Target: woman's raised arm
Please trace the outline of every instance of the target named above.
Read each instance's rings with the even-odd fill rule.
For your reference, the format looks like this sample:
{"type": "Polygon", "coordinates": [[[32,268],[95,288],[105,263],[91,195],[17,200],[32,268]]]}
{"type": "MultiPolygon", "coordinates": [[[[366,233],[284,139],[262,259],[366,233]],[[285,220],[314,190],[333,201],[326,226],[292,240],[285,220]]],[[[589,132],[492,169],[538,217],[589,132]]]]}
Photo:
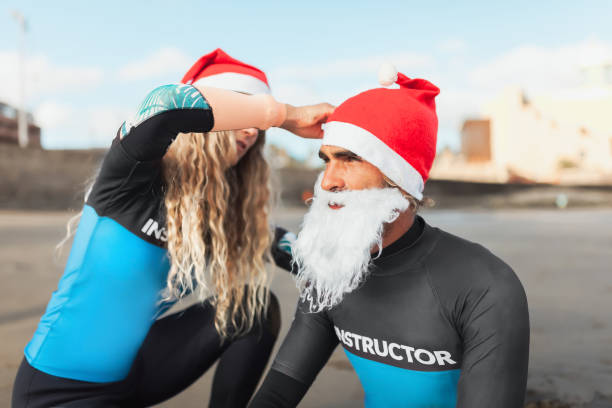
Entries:
{"type": "Polygon", "coordinates": [[[214,119],[213,131],[241,129],[254,127],[263,130],[273,127],[281,127],[299,136],[309,138],[322,138],[321,124],[325,122],[334,109],[332,105],[325,103],[315,105],[296,107],[278,102],[270,95],[248,95],[222,89],[207,87],[200,87],[195,85],[211,106],[214,119]]]}

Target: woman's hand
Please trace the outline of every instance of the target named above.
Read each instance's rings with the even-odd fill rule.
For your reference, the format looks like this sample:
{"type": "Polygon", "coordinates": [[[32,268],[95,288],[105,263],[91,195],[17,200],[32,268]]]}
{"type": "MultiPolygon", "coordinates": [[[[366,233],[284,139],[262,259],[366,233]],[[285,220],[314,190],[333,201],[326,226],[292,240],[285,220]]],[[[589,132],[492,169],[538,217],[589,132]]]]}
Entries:
{"type": "Polygon", "coordinates": [[[326,122],[328,118],[333,112],[335,107],[327,103],[319,103],[321,104],[297,107],[287,104],[286,105],[287,112],[285,121],[279,126],[301,137],[306,138],[319,139],[323,137],[323,131],[321,125],[326,122]]]}

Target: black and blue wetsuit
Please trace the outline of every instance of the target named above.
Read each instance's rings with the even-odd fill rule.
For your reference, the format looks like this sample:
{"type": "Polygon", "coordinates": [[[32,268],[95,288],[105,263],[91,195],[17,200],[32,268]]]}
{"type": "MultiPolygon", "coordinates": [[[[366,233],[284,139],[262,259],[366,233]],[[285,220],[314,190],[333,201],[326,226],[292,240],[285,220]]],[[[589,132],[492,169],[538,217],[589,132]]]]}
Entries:
{"type": "MultiPolygon", "coordinates": [[[[138,406],[156,403],[180,391],[200,376],[219,356],[223,355],[216,377],[211,406],[245,406],[265,365],[278,331],[279,310],[274,297],[266,318],[251,334],[222,344],[213,326],[214,310],[209,304],[198,304],[181,313],[155,321],[172,304],[160,304],[160,292],[165,286],[169,265],[165,243],[166,239],[161,160],[167,149],[179,132],[207,132],[214,126],[211,108],[201,93],[191,85],[166,85],[153,90],[140,106],[134,119],[122,125],[105,158],[85,205],[64,272],[33,337],[25,349],[25,358],[16,380],[13,398],[14,406],[138,406]]],[[[285,230],[277,229],[273,255],[279,265],[289,269],[290,256],[287,251],[285,230]]]]}
{"type": "Polygon", "coordinates": [[[518,408],[523,406],[527,375],[529,344],[529,319],[525,293],[517,277],[507,265],[483,247],[429,226],[418,216],[414,224],[404,236],[383,250],[381,256],[373,261],[371,274],[360,288],[347,295],[338,306],[322,313],[309,313],[307,303],[299,303],[293,324],[262,387],[255,397],[251,407],[291,407],[297,405],[337,345],[341,343],[365,390],[365,406],[369,408],[405,407],[410,408],[518,408]]]}

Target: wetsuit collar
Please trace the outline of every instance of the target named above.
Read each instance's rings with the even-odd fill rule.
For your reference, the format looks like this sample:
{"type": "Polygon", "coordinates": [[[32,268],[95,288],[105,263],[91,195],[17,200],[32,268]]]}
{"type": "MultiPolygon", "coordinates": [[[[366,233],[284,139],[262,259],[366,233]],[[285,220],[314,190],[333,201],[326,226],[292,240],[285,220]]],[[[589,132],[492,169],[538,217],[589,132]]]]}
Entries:
{"type": "Polygon", "coordinates": [[[420,261],[431,249],[437,240],[436,233],[437,229],[433,228],[427,224],[421,216],[417,215],[413,224],[409,230],[396,241],[383,249],[381,255],[372,261],[373,264],[372,275],[383,275],[394,274],[409,268],[418,266],[420,261]]]}
{"type": "Polygon", "coordinates": [[[389,256],[403,249],[404,248],[409,247],[415,243],[423,232],[424,225],[425,223],[422,217],[416,215],[413,223],[409,229],[398,239],[394,242],[383,249],[381,257],[389,256]]]}

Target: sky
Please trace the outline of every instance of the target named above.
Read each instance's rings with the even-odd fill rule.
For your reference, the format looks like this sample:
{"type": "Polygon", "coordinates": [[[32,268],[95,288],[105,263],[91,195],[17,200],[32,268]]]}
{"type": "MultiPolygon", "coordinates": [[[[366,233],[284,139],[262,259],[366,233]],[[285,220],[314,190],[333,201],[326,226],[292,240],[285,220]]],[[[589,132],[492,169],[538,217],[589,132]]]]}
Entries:
{"type": "MultiPolygon", "coordinates": [[[[409,77],[427,78],[442,90],[436,101],[439,120],[438,149],[459,147],[461,125],[466,118],[479,118],[484,104],[507,86],[518,86],[528,92],[544,92],[581,85],[583,67],[612,61],[612,1],[522,1],[502,2],[480,1],[324,1],[292,2],[270,1],[107,1],[101,2],[4,0],[0,5],[0,102],[19,103],[18,83],[19,27],[11,12],[15,9],[25,16],[28,26],[25,43],[26,57],[26,106],[42,129],[42,143],[45,148],[108,147],[122,121],[129,117],[147,93],[158,85],[176,83],[199,57],[220,46],[231,55],[266,71],[275,98],[294,105],[328,102],[338,104],[361,91],[377,87],[377,72],[380,65],[388,61],[409,77]]],[[[304,141],[280,129],[268,132],[268,141],[286,149],[295,158],[307,160],[318,147],[318,141],[304,141]]]]}

